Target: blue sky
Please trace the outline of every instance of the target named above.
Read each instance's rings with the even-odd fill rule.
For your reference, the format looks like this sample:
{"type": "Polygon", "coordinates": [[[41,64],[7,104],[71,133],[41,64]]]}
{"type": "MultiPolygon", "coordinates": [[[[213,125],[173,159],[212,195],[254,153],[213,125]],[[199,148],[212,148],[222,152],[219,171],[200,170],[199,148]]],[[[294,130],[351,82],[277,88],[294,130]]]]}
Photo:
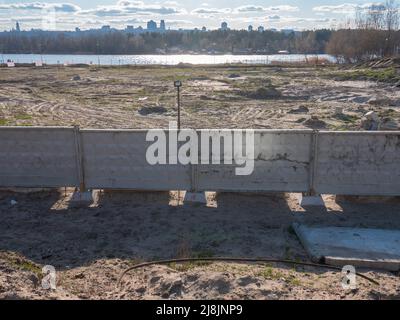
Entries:
{"type": "Polygon", "coordinates": [[[228,22],[230,27],[236,29],[246,28],[250,24],[256,27],[261,25],[267,28],[277,28],[310,29],[326,27],[336,27],[343,23],[348,17],[353,15],[356,7],[365,7],[378,2],[351,0],[346,1],[322,0],[288,0],[284,1],[270,0],[220,0],[216,1],[200,0],[163,0],[159,1],[149,0],[96,0],[92,1],[70,0],[59,1],[21,0],[0,0],[0,29],[10,29],[16,21],[20,22],[22,29],[38,28],[64,30],[73,30],[76,26],[82,29],[86,29],[108,25],[121,29],[127,25],[140,26],[145,26],[148,20],[153,19],[157,21],[164,19],[168,28],[174,29],[181,28],[192,28],[205,26],[209,29],[215,29],[224,21],[228,22]]]}

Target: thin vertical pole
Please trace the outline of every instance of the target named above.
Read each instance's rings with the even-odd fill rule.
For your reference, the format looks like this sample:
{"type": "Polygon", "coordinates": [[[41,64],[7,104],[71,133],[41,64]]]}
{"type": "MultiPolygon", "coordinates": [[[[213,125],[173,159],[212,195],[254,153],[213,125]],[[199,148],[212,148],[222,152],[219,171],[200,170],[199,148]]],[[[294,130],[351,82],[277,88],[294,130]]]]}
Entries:
{"type": "Polygon", "coordinates": [[[315,181],[317,172],[318,152],[318,144],[319,132],[318,130],[314,130],[312,134],[311,142],[310,157],[309,188],[309,195],[313,196],[314,195],[316,194],[315,187],[315,181]]]}
{"type": "Polygon", "coordinates": [[[76,158],[76,162],[78,171],[79,187],[81,192],[85,192],[86,188],[84,176],[83,160],[82,145],[80,130],[79,126],[75,126],[74,129],[75,142],[76,158]]]}
{"type": "Polygon", "coordinates": [[[177,96],[178,112],[178,130],[181,130],[181,115],[180,98],[180,87],[177,87],[177,96]]]}

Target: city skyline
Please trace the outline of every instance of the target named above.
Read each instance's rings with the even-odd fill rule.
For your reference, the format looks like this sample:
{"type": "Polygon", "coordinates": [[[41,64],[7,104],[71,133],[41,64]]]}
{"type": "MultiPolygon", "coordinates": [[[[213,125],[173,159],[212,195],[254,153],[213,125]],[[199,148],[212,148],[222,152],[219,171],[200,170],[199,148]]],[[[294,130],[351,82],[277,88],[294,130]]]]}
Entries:
{"type": "Polygon", "coordinates": [[[224,0],[209,2],[205,1],[199,5],[195,1],[187,0],[169,1],[99,0],[91,1],[90,3],[78,0],[54,1],[41,2],[0,0],[0,30],[8,30],[18,21],[21,26],[21,30],[40,29],[49,30],[73,30],[77,27],[83,30],[100,28],[105,25],[118,29],[123,29],[127,26],[146,28],[147,22],[151,20],[158,21],[164,20],[166,24],[165,29],[192,29],[205,27],[212,30],[220,28],[222,22],[227,21],[231,29],[247,29],[251,24],[256,31],[260,25],[265,29],[293,29],[297,30],[327,28],[336,28],[348,18],[354,14],[357,8],[367,8],[372,2],[359,1],[343,2],[328,0],[323,1],[309,0],[266,1],[253,0],[246,2],[233,0],[229,1],[224,0]]]}
{"type": "MultiPolygon", "coordinates": [[[[184,32],[193,31],[214,31],[211,29],[207,29],[206,25],[201,28],[187,29],[179,28],[181,29],[167,29],[165,20],[160,20],[159,24],[158,22],[153,20],[150,20],[145,23],[145,26],[138,26],[128,25],[121,29],[111,27],[110,25],[105,25],[95,28],[83,30],[79,27],[75,27],[74,30],[47,30],[39,28],[35,28],[23,30],[19,21],[16,21],[14,26],[8,30],[0,31],[0,33],[15,32],[29,32],[27,33],[36,32],[65,32],[69,33],[74,32],[100,32],[121,31],[125,31],[129,33],[156,32],[181,31],[186,31],[184,32]]],[[[251,32],[255,31],[260,32],[268,31],[297,32],[295,29],[285,28],[281,29],[271,28],[266,28],[262,25],[254,27],[253,25],[249,25],[246,29],[241,29],[246,31],[251,32]]],[[[223,21],[218,29],[214,30],[226,31],[235,30],[230,28],[228,22],[223,21]]]]}

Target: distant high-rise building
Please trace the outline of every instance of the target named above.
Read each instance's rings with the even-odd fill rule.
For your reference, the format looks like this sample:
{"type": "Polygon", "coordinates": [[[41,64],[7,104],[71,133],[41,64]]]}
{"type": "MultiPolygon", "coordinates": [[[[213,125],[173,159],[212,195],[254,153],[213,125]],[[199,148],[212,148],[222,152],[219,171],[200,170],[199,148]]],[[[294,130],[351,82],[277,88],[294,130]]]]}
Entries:
{"type": "Polygon", "coordinates": [[[281,32],[286,35],[289,35],[295,32],[294,31],[293,29],[281,29],[281,32]]]}
{"type": "Polygon", "coordinates": [[[165,21],[163,20],[161,20],[160,23],[160,29],[161,31],[165,31],[166,29],[165,21]]]}
{"type": "Polygon", "coordinates": [[[228,29],[228,23],[226,22],[222,22],[221,26],[221,30],[223,31],[227,31],[228,29]]]}
{"type": "Polygon", "coordinates": [[[265,31],[263,30],[265,30],[263,26],[259,26],[258,28],[258,32],[260,32],[261,33],[265,31]]]}
{"type": "Polygon", "coordinates": [[[16,31],[19,32],[21,31],[19,22],[16,22],[16,31]]]}
{"type": "Polygon", "coordinates": [[[150,31],[156,31],[157,29],[157,23],[155,21],[151,20],[148,22],[147,23],[147,30],[150,31]]]}
{"type": "Polygon", "coordinates": [[[253,27],[254,26],[250,25],[248,27],[248,32],[252,32],[253,31],[253,27]]]}

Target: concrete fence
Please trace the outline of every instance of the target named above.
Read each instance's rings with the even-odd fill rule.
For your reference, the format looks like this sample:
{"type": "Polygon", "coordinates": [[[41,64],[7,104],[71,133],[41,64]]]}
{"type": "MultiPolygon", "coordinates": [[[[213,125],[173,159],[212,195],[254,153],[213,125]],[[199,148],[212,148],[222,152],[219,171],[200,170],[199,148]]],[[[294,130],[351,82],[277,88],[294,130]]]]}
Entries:
{"type": "MultiPolygon", "coordinates": [[[[146,130],[81,130],[77,128],[55,127],[0,127],[0,187],[77,187],[91,189],[123,189],[156,191],[177,190],[210,191],[267,192],[289,192],[352,195],[400,195],[400,132],[321,132],[310,130],[255,130],[254,173],[248,176],[236,176],[235,171],[236,166],[231,164],[189,165],[150,165],[146,160],[146,150],[153,142],[146,142],[146,130]]],[[[218,130],[212,130],[211,134],[218,134],[218,130]]],[[[200,140],[202,131],[197,131],[200,140]]]]}

